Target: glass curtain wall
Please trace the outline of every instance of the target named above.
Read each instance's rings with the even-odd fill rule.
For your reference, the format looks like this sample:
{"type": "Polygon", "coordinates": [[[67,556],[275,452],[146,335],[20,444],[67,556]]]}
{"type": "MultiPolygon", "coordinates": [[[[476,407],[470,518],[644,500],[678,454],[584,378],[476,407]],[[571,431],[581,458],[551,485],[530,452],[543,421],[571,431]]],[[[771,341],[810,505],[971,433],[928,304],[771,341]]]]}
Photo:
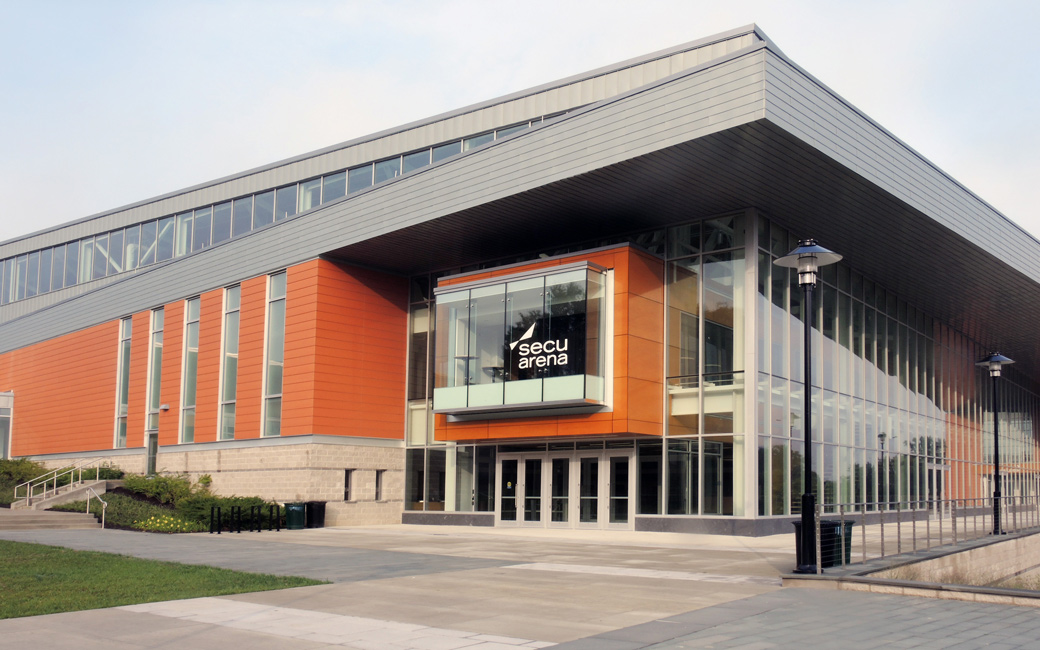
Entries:
{"type": "MultiPolygon", "coordinates": [[[[812,319],[813,373],[814,488],[826,510],[834,512],[838,504],[860,504],[868,510],[933,508],[933,500],[983,498],[992,495],[992,408],[988,375],[973,364],[988,351],[843,264],[822,267],[812,319]]],[[[804,457],[802,342],[806,315],[801,313],[802,293],[793,270],[777,267],[772,262],[795,247],[796,236],[760,217],[757,243],[756,352],[759,373],[756,381],[757,477],[758,515],[798,515],[804,457]]],[[[1035,458],[1037,397],[1018,384],[1013,370],[1002,379],[1001,463],[1007,474],[1004,495],[1036,494],[1038,469],[1035,458]]]]}
{"type": "MultiPolygon", "coordinates": [[[[744,477],[745,459],[744,388],[745,328],[744,307],[746,217],[742,213],[671,228],[668,232],[666,276],[666,358],[668,417],[666,431],[666,515],[743,515],[745,511],[744,477]]],[[[640,485],[641,492],[651,487],[640,485]]]]}
{"type": "MultiPolygon", "coordinates": [[[[570,253],[630,240],[665,258],[667,419],[664,439],[637,441],[637,513],[697,516],[797,516],[804,478],[803,347],[805,322],[812,317],[815,489],[825,507],[833,512],[839,503],[860,503],[868,510],[929,508],[935,499],[988,498],[993,490],[992,408],[988,375],[973,363],[990,352],[842,263],[821,269],[814,314],[802,314],[802,295],[795,272],[772,264],[796,246],[796,235],[749,212],[614,239],[563,245],[552,254],[570,253]]],[[[424,276],[413,280],[409,358],[407,508],[486,511],[494,510],[494,446],[444,444],[432,439],[432,349],[435,303],[430,299],[434,277],[424,276]]],[[[1010,365],[1001,380],[1001,464],[1004,495],[1040,493],[1040,463],[1036,458],[1040,399],[1010,365]]],[[[512,258],[461,270],[473,270],[526,260],[512,258]]]]}

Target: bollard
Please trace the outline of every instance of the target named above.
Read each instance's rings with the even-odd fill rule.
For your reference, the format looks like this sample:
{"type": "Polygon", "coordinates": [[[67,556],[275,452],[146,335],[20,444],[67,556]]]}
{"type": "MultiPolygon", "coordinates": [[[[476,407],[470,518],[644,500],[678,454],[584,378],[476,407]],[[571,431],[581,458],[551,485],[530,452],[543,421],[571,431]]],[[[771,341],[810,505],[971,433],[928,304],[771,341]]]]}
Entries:
{"type": "Polygon", "coordinates": [[[271,530],[272,520],[276,527],[276,532],[280,532],[280,516],[281,518],[280,509],[276,504],[269,505],[268,530],[271,530]]]}

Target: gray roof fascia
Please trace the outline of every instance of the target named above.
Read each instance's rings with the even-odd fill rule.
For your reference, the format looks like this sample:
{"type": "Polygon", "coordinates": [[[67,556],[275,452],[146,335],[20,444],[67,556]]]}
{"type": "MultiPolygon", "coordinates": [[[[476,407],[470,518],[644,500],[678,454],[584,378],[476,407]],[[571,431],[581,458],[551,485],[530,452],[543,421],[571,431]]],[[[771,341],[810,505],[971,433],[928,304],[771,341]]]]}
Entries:
{"type": "Polygon", "coordinates": [[[788,57],[768,39],[764,39],[768,50],[812,83],[831,96],[849,110],[870,124],[899,146],[953,184],[991,211],[996,216],[1006,221],[1017,229],[1024,235],[1040,245],[1040,240],[1009,217],[1000,211],[904,141],[847,100],[823,82],[788,57]]]}
{"type": "Polygon", "coordinates": [[[0,247],[121,212],[260,173],[350,147],[380,139],[392,135],[542,92],[640,65],[685,51],[702,47],[752,33],[766,43],[772,43],[754,23],[746,26],[699,39],[613,64],[463,107],[387,129],[229,175],[176,190],[77,219],[0,242],[0,247]]]}
{"type": "MultiPolygon", "coordinates": [[[[123,279],[0,323],[0,353],[93,326],[123,316],[313,259],[321,254],[384,234],[563,178],[579,175],[591,168],[603,167],[645,152],[628,147],[621,154],[613,149],[590,161],[584,145],[569,153],[571,165],[562,167],[557,163],[562,151],[542,143],[560,143],[559,132],[598,113],[663,88],[677,80],[703,73],[761,52],[766,44],[757,43],[643,86],[638,87],[512,135],[318,207],[290,218],[207,249],[132,273],[123,279]],[[513,163],[511,153],[514,147],[546,152],[546,164],[541,176],[517,181],[507,187],[495,186],[467,194],[452,177],[461,177],[462,187],[474,177],[487,177],[486,164],[473,163],[474,158],[491,155],[501,170],[513,163]],[[414,184],[436,189],[440,203],[429,204],[431,193],[423,192],[423,205],[409,204],[408,187],[414,184]],[[405,195],[401,205],[388,205],[385,199],[399,191],[405,195]],[[320,240],[320,246],[299,243],[304,240],[320,240]],[[326,228],[323,237],[307,230],[326,228]],[[390,211],[396,219],[378,218],[390,211]],[[293,242],[288,251],[279,244],[293,242]]],[[[640,141],[648,152],[667,146],[673,140],[699,137],[688,132],[714,132],[748,121],[742,117],[735,122],[666,124],[668,135],[650,142],[640,141]]],[[[646,120],[639,110],[628,118],[644,128],[646,120]]],[[[711,105],[721,100],[718,93],[707,93],[704,101],[711,105]]],[[[748,67],[763,67],[763,62],[749,60],[748,67]]],[[[763,104],[763,99],[744,100],[744,104],[763,104]]]]}

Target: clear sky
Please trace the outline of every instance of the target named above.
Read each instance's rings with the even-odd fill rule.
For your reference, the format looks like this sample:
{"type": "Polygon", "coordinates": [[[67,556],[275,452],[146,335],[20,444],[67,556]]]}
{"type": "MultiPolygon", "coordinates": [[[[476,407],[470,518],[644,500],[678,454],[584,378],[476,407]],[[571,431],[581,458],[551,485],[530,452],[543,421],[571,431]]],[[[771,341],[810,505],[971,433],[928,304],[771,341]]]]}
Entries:
{"type": "Polygon", "coordinates": [[[1040,25],[1040,3],[1035,0],[974,2],[952,0],[761,0],[561,0],[241,1],[0,0],[0,241],[514,91],[755,22],[794,61],[1000,211],[1040,239],[1040,40],[1030,31],[1040,25]]]}

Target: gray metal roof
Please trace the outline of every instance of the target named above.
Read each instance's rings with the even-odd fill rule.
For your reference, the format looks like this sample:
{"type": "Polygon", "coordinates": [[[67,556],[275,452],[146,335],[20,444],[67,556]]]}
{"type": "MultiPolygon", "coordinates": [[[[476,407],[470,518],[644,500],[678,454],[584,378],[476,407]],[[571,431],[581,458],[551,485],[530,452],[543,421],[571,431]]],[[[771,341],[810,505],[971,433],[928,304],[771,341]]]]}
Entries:
{"type": "Polygon", "coordinates": [[[1017,369],[1034,378],[1040,374],[1040,347],[1030,328],[1040,320],[1040,243],[796,66],[766,41],[578,110],[556,120],[304,214],[276,226],[160,266],[0,326],[0,352],[325,254],[399,273],[445,268],[537,249],[546,242],[581,241],[754,206],[799,235],[817,237],[823,245],[843,254],[848,263],[926,312],[1017,360],[1017,369]]]}

